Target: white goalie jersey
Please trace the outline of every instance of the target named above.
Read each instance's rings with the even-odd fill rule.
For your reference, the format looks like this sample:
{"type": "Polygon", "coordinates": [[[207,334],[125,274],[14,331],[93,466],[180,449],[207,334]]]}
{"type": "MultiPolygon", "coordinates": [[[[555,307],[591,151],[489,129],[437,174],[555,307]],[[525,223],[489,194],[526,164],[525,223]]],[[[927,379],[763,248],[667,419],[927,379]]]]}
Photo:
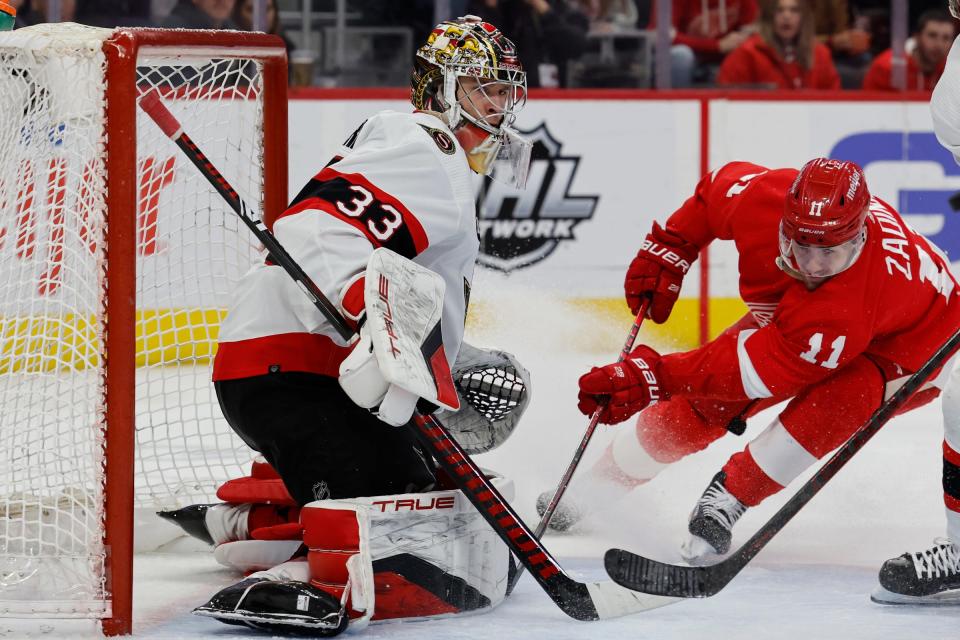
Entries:
{"type": "MultiPolygon", "coordinates": [[[[446,285],[442,313],[443,342],[449,363],[453,367],[462,338],[470,285],[479,248],[471,174],[465,154],[446,125],[431,113],[404,113],[384,111],[368,119],[346,141],[340,153],[302,189],[285,212],[272,221],[265,221],[283,246],[325,294],[340,307],[348,320],[357,320],[363,311],[364,269],[373,250],[383,246],[441,275],[446,285]]],[[[236,290],[220,332],[213,377],[214,381],[248,377],[281,371],[295,371],[337,376],[340,363],[349,352],[349,347],[280,266],[267,256],[247,273],[236,290]]]]}
{"type": "Polygon", "coordinates": [[[954,42],[948,54],[944,71],[931,96],[930,107],[935,133],[940,143],[953,154],[958,163],[960,163],[960,36],[954,42]]]}

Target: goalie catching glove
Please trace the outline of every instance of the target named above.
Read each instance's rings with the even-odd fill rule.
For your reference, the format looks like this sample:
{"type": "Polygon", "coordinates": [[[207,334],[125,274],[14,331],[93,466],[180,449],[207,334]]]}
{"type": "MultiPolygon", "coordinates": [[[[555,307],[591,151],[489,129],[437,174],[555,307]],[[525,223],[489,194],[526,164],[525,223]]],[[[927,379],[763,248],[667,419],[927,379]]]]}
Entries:
{"type": "Polygon", "coordinates": [[[396,427],[409,421],[420,399],[450,410],[459,410],[459,399],[452,378],[444,346],[440,319],[442,314],[445,285],[441,276],[385,248],[379,248],[371,254],[365,274],[364,303],[366,318],[353,349],[340,366],[339,383],[346,394],[359,406],[375,411],[381,420],[396,427]]]}
{"type": "Polygon", "coordinates": [[[498,350],[479,349],[463,341],[452,373],[462,407],[456,412],[445,412],[439,417],[450,433],[469,455],[473,455],[490,451],[503,443],[512,434],[528,405],[532,391],[529,373],[512,354],[498,350]]]}
{"type": "Polygon", "coordinates": [[[605,424],[615,424],[623,421],[661,399],[665,399],[657,371],[660,355],[649,347],[642,345],[634,349],[625,360],[621,362],[593,368],[579,379],[579,397],[578,408],[584,415],[591,415],[599,407],[603,407],[598,420],[605,424]]]}
{"type": "Polygon", "coordinates": [[[647,314],[655,323],[662,323],[667,320],[679,296],[683,278],[697,258],[699,250],[695,245],[685,240],[674,232],[661,227],[655,222],[651,231],[646,237],[640,250],[629,266],[624,285],[627,303],[634,314],[638,313],[643,299],[649,296],[650,304],[647,314]]]}

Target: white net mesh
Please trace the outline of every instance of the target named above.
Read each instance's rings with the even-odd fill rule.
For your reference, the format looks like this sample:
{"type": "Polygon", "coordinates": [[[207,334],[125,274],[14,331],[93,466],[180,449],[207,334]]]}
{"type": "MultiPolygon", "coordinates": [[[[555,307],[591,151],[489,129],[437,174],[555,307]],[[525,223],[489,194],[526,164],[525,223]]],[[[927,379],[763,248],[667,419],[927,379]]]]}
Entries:
{"type": "MultiPolygon", "coordinates": [[[[102,616],[106,608],[102,519],[104,398],[102,336],[105,288],[109,283],[109,267],[105,267],[106,172],[104,139],[107,74],[101,45],[111,32],[69,25],[50,25],[0,35],[0,287],[0,615],[102,616]]],[[[213,499],[216,486],[249,466],[250,452],[222,420],[210,380],[210,366],[219,323],[233,285],[258,256],[250,234],[190,163],[144,114],[137,113],[137,212],[110,212],[137,216],[136,506],[153,510],[213,499]]],[[[261,208],[263,195],[263,66],[255,60],[226,60],[152,47],[137,59],[138,82],[127,90],[139,93],[155,87],[195,140],[252,208],[261,208]]]]}

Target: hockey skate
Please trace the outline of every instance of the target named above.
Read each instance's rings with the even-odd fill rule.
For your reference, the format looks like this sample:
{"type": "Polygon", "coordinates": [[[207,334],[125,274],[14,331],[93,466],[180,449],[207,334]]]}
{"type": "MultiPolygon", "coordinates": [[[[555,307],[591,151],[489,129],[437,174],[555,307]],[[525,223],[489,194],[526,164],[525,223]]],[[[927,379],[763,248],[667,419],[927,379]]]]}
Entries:
{"type": "Polygon", "coordinates": [[[206,523],[206,515],[209,508],[215,506],[214,504],[195,504],[171,511],[162,511],[156,512],[158,516],[180,527],[185,533],[210,545],[215,544],[206,523]]]}
{"type": "Polygon", "coordinates": [[[690,534],[681,546],[681,555],[689,564],[701,564],[714,556],[726,554],[730,549],[732,537],[732,528],[747,508],[725,488],[726,473],[721,470],[713,479],[697,502],[689,521],[688,530],[690,534]]]}
{"type": "Polygon", "coordinates": [[[254,504],[215,503],[213,504],[194,504],[176,510],[156,512],[160,517],[179,526],[185,533],[206,543],[215,546],[232,541],[249,539],[247,524],[249,514],[254,504]]]}
{"type": "Polygon", "coordinates": [[[960,546],[944,538],[937,538],[932,548],[918,552],[908,552],[896,558],[887,560],[882,566],[879,573],[879,585],[871,595],[871,601],[882,604],[895,604],[960,605],[960,546]]]}
{"type": "Polygon", "coordinates": [[[227,624],[243,625],[266,631],[302,635],[326,637],[337,635],[347,627],[348,617],[342,605],[333,596],[304,582],[267,580],[263,578],[249,578],[216,593],[206,604],[193,610],[196,615],[214,618],[227,624]]]}
{"type": "MultiPolygon", "coordinates": [[[[579,506],[574,498],[568,495],[563,498],[555,510],[548,525],[548,529],[555,532],[565,532],[580,521],[585,516],[585,509],[579,506]]],[[[554,491],[547,491],[540,494],[536,503],[536,508],[538,515],[542,517],[550,503],[554,495],[554,491]]]]}

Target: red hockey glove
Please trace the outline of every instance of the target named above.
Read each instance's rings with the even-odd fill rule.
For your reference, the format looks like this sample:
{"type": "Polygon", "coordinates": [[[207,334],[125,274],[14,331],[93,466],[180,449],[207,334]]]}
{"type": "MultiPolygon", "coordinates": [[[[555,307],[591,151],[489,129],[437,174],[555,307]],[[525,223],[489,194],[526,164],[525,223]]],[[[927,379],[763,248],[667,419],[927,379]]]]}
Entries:
{"type": "Polygon", "coordinates": [[[627,303],[634,314],[638,313],[643,297],[649,297],[651,302],[646,314],[656,323],[666,322],[679,295],[682,280],[699,253],[698,248],[675,233],[662,228],[655,222],[651,232],[646,237],[640,250],[628,268],[624,285],[627,303]]]}
{"type": "Polygon", "coordinates": [[[641,345],[634,349],[623,362],[593,368],[579,379],[580,389],[578,407],[583,414],[590,415],[605,402],[598,421],[605,424],[615,424],[621,422],[662,398],[663,395],[657,372],[660,356],[652,348],[641,345]]]}

